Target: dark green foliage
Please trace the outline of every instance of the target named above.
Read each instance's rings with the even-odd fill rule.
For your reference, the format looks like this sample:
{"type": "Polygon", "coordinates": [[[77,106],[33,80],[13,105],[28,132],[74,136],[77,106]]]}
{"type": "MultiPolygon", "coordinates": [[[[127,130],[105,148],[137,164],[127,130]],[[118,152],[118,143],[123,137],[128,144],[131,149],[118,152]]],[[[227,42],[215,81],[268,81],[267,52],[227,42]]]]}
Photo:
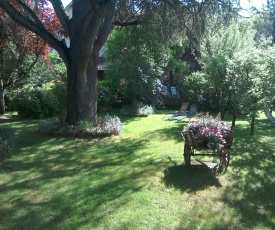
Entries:
{"type": "Polygon", "coordinates": [[[234,113],[241,110],[241,103],[247,107],[247,103],[241,102],[244,97],[244,93],[249,91],[246,86],[247,81],[250,77],[249,75],[251,70],[255,64],[255,59],[253,60],[252,58],[256,52],[254,45],[254,41],[255,31],[251,28],[252,24],[247,21],[242,21],[241,23],[229,26],[230,27],[221,27],[218,33],[212,33],[211,37],[202,44],[201,51],[201,56],[199,60],[202,68],[202,72],[206,80],[208,87],[205,92],[209,95],[205,98],[209,103],[209,108],[216,108],[223,116],[227,109],[234,113]]]}
{"type": "Polygon", "coordinates": [[[28,76],[25,80],[17,84],[16,88],[21,88],[25,86],[25,85],[29,85],[41,87],[42,85],[54,80],[59,80],[61,77],[58,70],[57,69],[54,65],[46,61],[40,60],[39,60],[34,67],[33,67],[28,76]]]}
{"type": "Polygon", "coordinates": [[[121,110],[121,114],[125,116],[135,116],[137,114],[137,110],[134,106],[128,105],[124,106],[121,110]]]}
{"type": "Polygon", "coordinates": [[[184,81],[185,81],[185,76],[189,74],[193,71],[197,69],[195,68],[196,64],[195,57],[196,56],[192,55],[192,51],[187,46],[187,42],[183,43],[182,41],[176,41],[175,44],[171,45],[168,50],[168,57],[166,69],[168,75],[168,72],[172,79],[171,78],[164,84],[170,86],[175,86],[179,89],[184,81]]]}
{"type": "Polygon", "coordinates": [[[0,129],[0,161],[1,161],[7,158],[13,154],[14,152],[14,136],[11,130],[9,129],[0,129]]]}
{"type": "Polygon", "coordinates": [[[105,76],[112,81],[112,85],[115,90],[119,90],[124,100],[133,105],[138,102],[142,102],[148,104],[152,104],[154,101],[154,96],[153,92],[155,89],[157,78],[163,74],[162,70],[164,50],[159,38],[152,32],[150,33],[143,28],[129,28],[126,30],[123,29],[114,31],[109,40],[107,46],[106,55],[106,59],[108,63],[108,69],[105,76]]]}
{"type": "Polygon", "coordinates": [[[195,72],[190,75],[185,77],[185,82],[184,80],[182,84],[183,86],[185,95],[188,97],[191,102],[199,105],[200,111],[215,111],[215,107],[217,110],[218,106],[218,101],[215,100],[215,97],[213,88],[209,87],[209,85],[206,78],[204,73],[200,72],[195,72]]]}
{"type": "Polygon", "coordinates": [[[111,88],[111,83],[110,83],[107,81],[100,81],[98,85],[98,106],[107,105],[111,105],[113,97],[112,91],[111,88]]]}
{"type": "Polygon", "coordinates": [[[58,113],[58,100],[53,94],[49,93],[44,89],[40,87],[33,88],[31,87],[25,87],[23,88],[18,90],[14,93],[13,100],[14,106],[17,110],[18,111],[18,115],[23,118],[43,118],[52,116],[58,113]]]}
{"type": "MultiPolygon", "coordinates": [[[[50,53],[51,68],[50,68],[53,73],[54,73],[54,77],[48,80],[50,80],[59,81],[64,83],[64,85],[66,85],[67,69],[63,61],[57,53],[50,53]]],[[[66,86],[65,87],[66,89],[66,86]]]]}
{"type": "Polygon", "coordinates": [[[65,70],[66,68],[64,64],[57,55],[51,54],[51,58],[52,64],[44,61],[39,61],[32,70],[26,80],[17,85],[17,89],[12,92],[12,102],[9,110],[20,110],[19,113],[21,117],[28,118],[39,118],[48,117],[57,114],[62,117],[64,117],[66,112],[66,88],[65,77],[66,73],[65,70]],[[26,106],[24,103],[31,104],[26,106]],[[32,105],[31,109],[28,107],[32,105]],[[37,100],[33,99],[37,97],[37,100]],[[37,111],[34,110],[37,108],[37,111]]]}
{"type": "Polygon", "coordinates": [[[67,95],[66,85],[64,82],[60,81],[56,81],[47,84],[47,95],[51,95],[55,97],[57,101],[57,114],[61,117],[65,117],[66,115],[66,93],[67,95]]]}

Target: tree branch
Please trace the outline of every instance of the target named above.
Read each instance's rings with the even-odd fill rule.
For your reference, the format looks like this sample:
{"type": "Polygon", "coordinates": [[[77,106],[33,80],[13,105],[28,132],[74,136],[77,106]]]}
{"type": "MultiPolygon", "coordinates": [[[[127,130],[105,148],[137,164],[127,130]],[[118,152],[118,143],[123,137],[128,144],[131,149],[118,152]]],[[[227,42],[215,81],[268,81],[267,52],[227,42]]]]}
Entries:
{"type": "Polygon", "coordinates": [[[16,9],[9,1],[5,0],[0,0],[0,7],[14,20],[18,23],[34,33],[38,35],[42,38],[53,48],[58,52],[65,63],[66,65],[68,62],[68,56],[67,54],[68,50],[65,41],[60,41],[53,35],[48,31],[46,29],[43,25],[41,21],[38,23],[32,21],[16,10],[16,9]]]}
{"type": "Polygon", "coordinates": [[[80,48],[82,51],[81,55],[82,59],[80,60],[86,60],[81,62],[81,68],[85,69],[86,68],[93,53],[98,53],[100,49],[103,44],[100,43],[105,42],[110,32],[112,25],[113,14],[115,6],[114,1],[109,0],[101,1],[103,2],[98,2],[94,0],[90,0],[91,6],[90,10],[86,12],[84,16],[81,21],[81,26],[78,31],[79,36],[83,36],[83,42],[80,48]],[[99,41],[101,38],[105,41],[99,41]]]}
{"type": "Polygon", "coordinates": [[[146,23],[142,20],[127,21],[123,22],[118,20],[114,20],[113,23],[113,25],[118,26],[125,27],[129,26],[133,26],[145,24],[146,23]]]}
{"type": "Polygon", "coordinates": [[[87,28],[87,24],[89,23],[87,23],[92,17],[93,19],[94,12],[93,10],[89,10],[83,18],[81,22],[81,26],[79,30],[79,34],[83,34],[86,33],[87,28]]]}
{"type": "Polygon", "coordinates": [[[38,25],[43,26],[42,22],[40,20],[37,16],[26,4],[19,0],[15,0],[19,5],[23,7],[23,9],[27,11],[34,20],[38,25]]]}
{"type": "MultiPolygon", "coordinates": [[[[39,59],[39,54],[32,62],[27,69],[28,70],[22,71],[24,72],[19,72],[18,77],[19,78],[15,80],[15,79],[11,77],[11,81],[7,81],[6,84],[4,84],[3,88],[6,89],[8,88],[17,82],[17,83],[22,81],[23,80],[27,77],[34,66],[35,66],[39,59]]],[[[13,74],[12,72],[11,76],[13,74]]]]}
{"type": "Polygon", "coordinates": [[[61,0],[49,0],[52,4],[55,11],[60,22],[67,33],[68,35],[69,33],[69,20],[70,22],[69,16],[66,12],[61,0]]]}
{"type": "Polygon", "coordinates": [[[95,45],[100,48],[103,46],[107,39],[109,34],[110,34],[112,27],[113,16],[114,12],[114,8],[111,9],[113,10],[108,10],[103,24],[100,30],[98,37],[97,37],[95,45]]]}
{"type": "Polygon", "coordinates": [[[88,25],[81,29],[85,29],[85,32],[80,36],[86,36],[82,39],[84,40],[83,46],[81,50],[83,51],[82,54],[83,60],[87,60],[83,62],[82,63],[82,68],[86,68],[89,62],[91,56],[94,50],[94,43],[95,41],[99,30],[106,13],[105,9],[104,8],[102,9],[93,9],[97,11],[93,13],[95,14],[94,15],[90,21],[88,25]]]}

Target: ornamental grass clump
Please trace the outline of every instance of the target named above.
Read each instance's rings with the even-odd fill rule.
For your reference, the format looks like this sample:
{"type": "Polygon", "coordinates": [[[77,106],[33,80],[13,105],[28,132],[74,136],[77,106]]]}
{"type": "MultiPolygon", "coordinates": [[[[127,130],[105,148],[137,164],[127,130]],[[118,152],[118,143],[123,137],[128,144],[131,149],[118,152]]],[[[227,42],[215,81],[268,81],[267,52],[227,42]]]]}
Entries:
{"type": "Polygon", "coordinates": [[[222,149],[226,143],[226,137],[231,130],[231,126],[222,121],[221,122],[220,114],[218,114],[216,118],[214,118],[207,113],[206,115],[202,115],[198,116],[196,120],[192,120],[184,127],[183,132],[189,132],[197,139],[199,146],[211,148],[215,149],[218,148],[222,149]]]}

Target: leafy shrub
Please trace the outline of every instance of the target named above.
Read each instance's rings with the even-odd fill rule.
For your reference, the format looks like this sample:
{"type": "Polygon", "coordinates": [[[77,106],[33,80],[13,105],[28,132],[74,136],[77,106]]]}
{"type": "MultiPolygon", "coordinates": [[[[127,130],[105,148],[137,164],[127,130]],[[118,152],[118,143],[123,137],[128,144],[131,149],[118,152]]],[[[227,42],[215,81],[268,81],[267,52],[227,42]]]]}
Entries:
{"type": "Polygon", "coordinates": [[[81,137],[88,137],[105,136],[118,135],[122,132],[123,128],[123,126],[119,118],[115,116],[111,116],[107,115],[103,117],[98,117],[96,126],[91,120],[86,120],[79,122],[78,126],[72,127],[74,126],[69,126],[67,123],[62,120],[58,119],[54,119],[50,122],[44,123],[39,124],[39,132],[43,134],[54,134],[56,133],[64,135],[71,135],[81,137]]]}
{"type": "Polygon", "coordinates": [[[8,129],[0,129],[0,161],[1,161],[7,158],[13,154],[14,152],[14,137],[12,131],[8,129]]]}
{"type": "Polygon", "coordinates": [[[153,114],[154,114],[154,109],[153,107],[148,105],[142,106],[143,105],[134,106],[130,105],[132,106],[127,105],[129,106],[124,106],[121,110],[121,114],[125,116],[147,116],[153,114]]]}
{"type": "Polygon", "coordinates": [[[15,107],[18,111],[18,115],[22,117],[23,118],[43,118],[52,116],[58,113],[58,101],[54,95],[45,91],[44,88],[38,87],[35,88],[31,87],[25,87],[23,88],[18,90],[14,93],[13,98],[13,102],[15,106],[15,107]]]}
{"type": "Polygon", "coordinates": [[[58,111],[56,112],[60,115],[58,116],[65,117],[66,115],[66,103],[67,105],[66,96],[67,93],[66,88],[66,84],[63,82],[59,81],[55,81],[55,82],[48,83],[46,87],[47,87],[46,92],[47,90],[47,94],[54,95],[58,103],[57,108],[58,111]]]}
{"type": "Polygon", "coordinates": [[[134,106],[128,105],[125,106],[124,105],[120,111],[122,115],[127,116],[135,116],[137,114],[137,110],[134,106]]]}
{"type": "Polygon", "coordinates": [[[111,89],[109,85],[108,86],[108,82],[104,81],[100,81],[98,85],[98,106],[107,105],[111,105],[113,97],[111,89]]]}

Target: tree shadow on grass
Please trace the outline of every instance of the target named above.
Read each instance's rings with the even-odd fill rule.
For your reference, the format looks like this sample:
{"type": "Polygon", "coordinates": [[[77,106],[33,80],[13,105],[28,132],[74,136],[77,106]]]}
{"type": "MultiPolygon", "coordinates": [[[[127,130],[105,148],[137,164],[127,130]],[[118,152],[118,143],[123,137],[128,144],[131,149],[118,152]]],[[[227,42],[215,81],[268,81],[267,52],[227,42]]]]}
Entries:
{"type": "Polygon", "coordinates": [[[34,225],[38,229],[63,229],[69,226],[74,230],[83,225],[88,225],[92,223],[94,229],[107,218],[108,213],[115,213],[117,209],[131,201],[131,194],[140,191],[147,182],[139,179],[155,174],[159,168],[154,158],[150,159],[150,153],[146,152],[147,159],[141,158],[139,151],[146,148],[148,141],[146,135],[135,138],[126,138],[116,143],[116,139],[108,138],[90,143],[78,139],[70,138],[50,137],[38,135],[33,125],[26,123],[17,123],[13,126],[20,144],[17,149],[21,155],[1,165],[0,174],[10,178],[1,180],[0,194],[6,194],[1,202],[9,205],[1,205],[0,212],[0,223],[7,229],[28,229],[34,225]],[[3,224],[9,222],[8,226],[3,224]]]}
{"type": "MultiPolygon", "coordinates": [[[[37,136],[32,123],[25,122],[13,124],[20,142],[20,156],[2,164],[0,172],[2,177],[0,192],[2,201],[0,211],[0,223],[7,229],[29,229],[34,226],[38,229],[73,229],[82,228],[97,229],[99,225],[105,222],[108,223],[108,217],[131,201],[133,194],[142,190],[150,181],[149,176],[159,172],[160,168],[166,167],[163,181],[167,187],[173,187],[183,192],[189,192],[202,190],[212,186],[221,187],[217,177],[205,166],[194,166],[188,167],[175,165],[168,168],[167,163],[159,160],[149,151],[145,151],[150,138],[182,141],[180,134],[176,133],[177,127],[172,126],[172,131],[167,128],[147,132],[137,138],[126,138],[117,143],[115,139],[103,139],[90,143],[86,143],[68,138],[37,136]],[[161,136],[156,136],[154,132],[158,132],[161,136]]],[[[236,132],[236,138],[233,144],[234,151],[228,172],[225,176],[229,181],[224,194],[221,198],[223,202],[237,210],[243,228],[252,228],[259,223],[272,228],[272,219],[274,215],[274,159],[271,153],[275,150],[274,132],[266,130],[253,137],[248,136],[249,129],[240,127],[236,132]]],[[[232,228],[238,229],[237,223],[232,228]]]]}
{"type": "Polygon", "coordinates": [[[88,158],[80,149],[82,147],[66,144],[64,149],[60,149],[56,152],[46,151],[42,151],[34,158],[14,161],[5,163],[0,171],[14,176],[0,187],[0,194],[15,194],[20,191],[18,195],[8,195],[1,201],[11,205],[3,205],[0,209],[0,223],[7,227],[7,229],[28,229],[32,226],[36,226],[36,229],[65,229],[61,226],[69,226],[73,229],[77,229],[82,225],[90,224],[92,222],[95,227],[107,217],[108,212],[113,213],[122,206],[130,201],[130,194],[137,192],[144,186],[136,181],[144,176],[143,164],[135,164],[130,167],[126,164],[135,159],[135,154],[117,153],[112,152],[113,155],[105,155],[101,156],[87,151],[88,158]],[[4,225],[3,219],[5,221],[9,220],[9,225],[4,225]],[[66,148],[70,148],[76,151],[66,151],[66,148]],[[28,175],[23,176],[18,174],[24,174],[28,171],[28,175]],[[76,157],[78,149],[80,154],[76,157]]]}
{"type": "Polygon", "coordinates": [[[234,150],[231,155],[230,172],[227,176],[231,183],[227,185],[226,192],[222,198],[225,203],[237,210],[243,228],[250,228],[275,229],[275,206],[274,202],[275,192],[275,188],[274,184],[275,180],[275,169],[274,165],[275,157],[275,130],[272,128],[266,128],[268,124],[268,120],[257,120],[256,128],[254,137],[249,135],[250,130],[250,126],[240,126],[236,127],[236,136],[233,145],[234,150]]]}
{"type": "Polygon", "coordinates": [[[210,186],[212,186],[221,187],[221,186],[217,178],[214,173],[212,173],[210,169],[206,166],[202,165],[193,165],[189,167],[188,167],[181,165],[174,165],[164,170],[164,177],[163,181],[167,187],[173,187],[182,191],[188,192],[199,191],[197,190],[202,190],[210,186]]]}
{"type": "Polygon", "coordinates": [[[15,122],[19,121],[19,118],[12,118],[0,117],[0,124],[8,123],[15,122]]]}

